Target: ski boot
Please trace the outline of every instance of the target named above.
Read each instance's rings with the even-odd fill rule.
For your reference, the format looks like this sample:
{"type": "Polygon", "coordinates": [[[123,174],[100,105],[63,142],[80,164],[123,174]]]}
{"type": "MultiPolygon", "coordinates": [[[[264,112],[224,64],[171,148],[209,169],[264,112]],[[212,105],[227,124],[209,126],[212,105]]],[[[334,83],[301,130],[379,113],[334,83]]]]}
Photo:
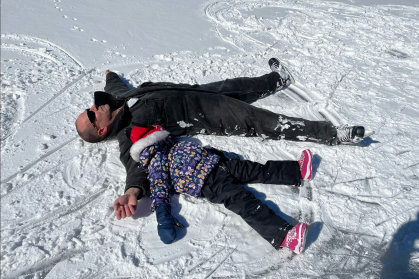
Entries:
{"type": "Polygon", "coordinates": [[[280,76],[280,79],[277,84],[277,89],[275,90],[279,90],[290,85],[295,83],[295,81],[293,77],[287,68],[276,58],[270,58],[268,62],[270,69],[274,72],[278,72],[280,76]]]}
{"type": "Polygon", "coordinates": [[[281,247],[285,247],[293,251],[298,254],[299,254],[303,251],[305,247],[308,229],[307,230],[307,225],[304,223],[298,223],[297,225],[290,230],[288,232],[282,244],[281,243],[281,247]]]}
{"type": "Polygon", "coordinates": [[[358,143],[364,139],[365,138],[375,133],[372,131],[366,131],[364,127],[362,126],[350,126],[347,124],[337,127],[337,144],[344,143],[358,143]]]}

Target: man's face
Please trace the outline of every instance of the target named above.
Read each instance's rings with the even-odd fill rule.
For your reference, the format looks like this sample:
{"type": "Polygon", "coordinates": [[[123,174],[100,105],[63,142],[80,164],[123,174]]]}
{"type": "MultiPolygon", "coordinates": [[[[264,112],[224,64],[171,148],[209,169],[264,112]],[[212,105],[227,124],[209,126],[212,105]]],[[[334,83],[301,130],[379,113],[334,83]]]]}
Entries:
{"type": "MultiPolygon", "coordinates": [[[[89,109],[94,113],[95,117],[95,119],[93,122],[99,131],[100,134],[100,130],[104,128],[109,126],[112,122],[112,113],[109,105],[104,105],[98,106],[94,105],[89,109]]],[[[85,109],[79,116],[76,121],[77,121],[77,125],[81,130],[90,129],[94,130],[94,129],[87,115],[87,111],[85,109]]]]}

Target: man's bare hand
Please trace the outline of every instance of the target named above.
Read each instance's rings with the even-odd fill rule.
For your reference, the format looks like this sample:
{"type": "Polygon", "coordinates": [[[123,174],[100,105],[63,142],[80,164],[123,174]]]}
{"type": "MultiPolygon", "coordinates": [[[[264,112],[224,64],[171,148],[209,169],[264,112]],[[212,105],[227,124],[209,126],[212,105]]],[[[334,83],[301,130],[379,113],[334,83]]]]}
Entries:
{"type": "Polygon", "coordinates": [[[123,218],[129,217],[135,213],[137,208],[137,197],[139,193],[140,190],[136,188],[130,188],[125,192],[126,193],[115,200],[113,208],[114,208],[116,215],[116,217],[119,221],[122,217],[123,218]]]}

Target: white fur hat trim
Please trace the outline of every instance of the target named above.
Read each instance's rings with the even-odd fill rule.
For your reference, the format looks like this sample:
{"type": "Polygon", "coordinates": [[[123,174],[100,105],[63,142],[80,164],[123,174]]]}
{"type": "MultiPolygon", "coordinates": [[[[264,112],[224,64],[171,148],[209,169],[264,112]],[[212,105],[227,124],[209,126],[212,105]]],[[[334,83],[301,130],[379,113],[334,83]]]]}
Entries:
{"type": "Polygon", "coordinates": [[[156,131],[144,138],[140,139],[131,146],[130,150],[130,154],[134,161],[139,162],[139,156],[143,149],[164,139],[170,135],[171,134],[167,131],[156,131]]]}

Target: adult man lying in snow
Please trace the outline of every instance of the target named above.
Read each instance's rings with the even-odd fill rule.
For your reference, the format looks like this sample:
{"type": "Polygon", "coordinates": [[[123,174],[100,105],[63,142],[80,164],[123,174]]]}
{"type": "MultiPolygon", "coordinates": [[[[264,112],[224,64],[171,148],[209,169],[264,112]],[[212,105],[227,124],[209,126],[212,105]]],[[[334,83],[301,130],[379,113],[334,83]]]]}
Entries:
{"type": "Polygon", "coordinates": [[[128,204],[136,204],[136,200],[144,196],[149,185],[145,171],[130,157],[129,153],[132,143],[127,133],[133,126],[146,127],[158,124],[174,136],[187,136],[199,134],[222,135],[259,136],[270,139],[282,139],[299,141],[303,138],[310,141],[331,145],[335,145],[344,142],[355,142],[361,140],[364,135],[364,128],[360,126],[347,126],[335,127],[331,122],[323,121],[313,121],[277,114],[270,111],[252,106],[248,103],[284,88],[294,82],[292,77],[277,59],[273,58],[268,61],[272,72],[261,77],[228,79],[224,81],[201,85],[177,84],[163,82],[159,83],[146,82],[134,89],[129,89],[116,73],[106,71],[106,81],[105,92],[94,92],[94,105],[80,114],[76,121],[76,128],[81,138],[88,142],[99,142],[107,138],[118,137],[120,149],[120,158],[127,171],[125,194],[130,196],[123,203],[126,207],[126,211],[121,213],[122,218],[133,215],[129,209],[128,204]]]}
{"type": "MultiPolygon", "coordinates": [[[[155,211],[158,223],[158,233],[162,241],[166,244],[172,243],[176,238],[175,226],[184,227],[178,220],[171,215],[170,197],[169,193],[172,189],[179,193],[185,193],[198,198],[202,196],[206,197],[210,202],[224,204],[226,208],[237,214],[255,230],[276,249],[284,247],[288,248],[299,254],[304,248],[308,226],[304,223],[299,223],[293,227],[268,207],[255,197],[253,193],[245,189],[240,183],[255,183],[293,185],[300,185],[300,179],[311,179],[312,171],[312,155],[309,149],[303,151],[299,161],[268,161],[265,165],[246,160],[237,160],[226,157],[223,152],[209,147],[204,147],[192,142],[175,142],[168,131],[157,125],[156,126],[142,127],[135,126],[127,130],[129,137],[133,144],[130,149],[131,158],[141,166],[148,173],[147,177],[150,183],[151,199],[151,211],[155,211]]],[[[118,219],[125,215],[126,200],[130,199],[130,195],[123,195],[114,202],[114,209],[118,219]]],[[[128,204],[129,211],[133,214],[136,210],[133,204],[128,204]]]]}

